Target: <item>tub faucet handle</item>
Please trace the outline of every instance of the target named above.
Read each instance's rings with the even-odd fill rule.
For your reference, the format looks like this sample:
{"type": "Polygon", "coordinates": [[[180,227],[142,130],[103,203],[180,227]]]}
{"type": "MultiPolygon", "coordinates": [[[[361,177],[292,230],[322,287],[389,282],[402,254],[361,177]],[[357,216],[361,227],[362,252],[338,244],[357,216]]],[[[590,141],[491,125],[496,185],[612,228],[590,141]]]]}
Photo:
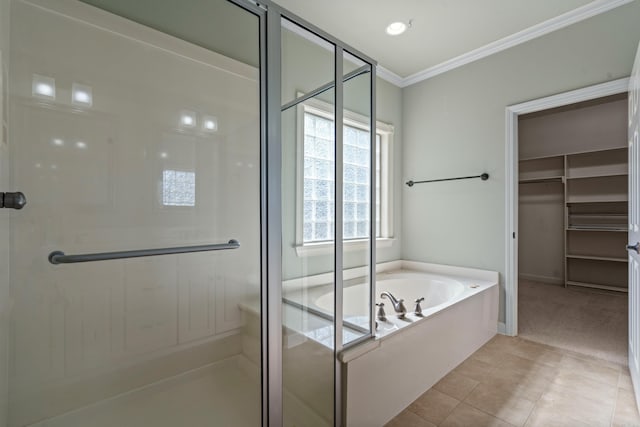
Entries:
{"type": "Polygon", "coordinates": [[[422,309],[420,305],[420,303],[424,301],[424,297],[422,297],[415,300],[416,305],[415,307],[414,314],[419,317],[422,317],[422,309]]]}
{"type": "Polygon", "coordinates": [[[377,316],[378,320],[382,321],[386,321],[386,314],[383,307],[384,307],[384,303],[380,302],[382,303],[376,303],[376,307],[377,305],[379,308],[377,314],[377,316]]]}

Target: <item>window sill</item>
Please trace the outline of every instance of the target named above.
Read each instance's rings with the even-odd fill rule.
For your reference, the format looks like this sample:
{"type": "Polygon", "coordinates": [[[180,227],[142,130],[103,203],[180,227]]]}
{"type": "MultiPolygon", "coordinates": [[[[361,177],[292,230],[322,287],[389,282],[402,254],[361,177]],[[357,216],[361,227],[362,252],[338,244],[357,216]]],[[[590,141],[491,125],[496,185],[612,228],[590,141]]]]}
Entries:
{"type": "MultiPolygon", "coordinates": [[[[295,246],[296,253],[298,257],[303,257],[330,254],[334,252],[334,246],[333,242],[324,242],[320,243],[309,243],[295,246]]],[[[345,241],[343,245],[343,251],[348,252],[362,250],[366,249],[370,240],[366,239],[361,240],[353,240],[345,241]]],[[[376,238],[376,248],[382,248],[391,247],[396,239],[393,238],[376,238]]]]}

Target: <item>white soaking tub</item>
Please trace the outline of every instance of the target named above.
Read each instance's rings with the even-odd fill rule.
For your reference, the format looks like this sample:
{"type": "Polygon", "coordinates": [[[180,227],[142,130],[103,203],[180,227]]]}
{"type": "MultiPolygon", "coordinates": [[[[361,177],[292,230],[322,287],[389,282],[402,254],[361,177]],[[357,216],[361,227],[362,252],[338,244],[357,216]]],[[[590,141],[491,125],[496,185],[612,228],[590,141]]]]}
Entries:
{"type": "MultiPolygon", "coordinates": [[[[353,427],[383,425],[396,415],[497,333],[498,315],[498,272],[405,261],[381,264],[376,280],[376,302],[384,302],[387,320],[377,322],[376,339],[348,348],[339,355],[345,377],[343,394],[346,404],[346,425],[353,427]],[[391,292],[397,299],[403,299],[408,313],[403,320],[397,317],[389,300],[379,298],[383,291],[391,292]],[[423,297],[422,317],[414,315],[415,300],[423,297]]],[[[364,286],[345,287],[344,296],[345,312],[357,316],[362,308],[361,300],[366,297],[364,286]]],[[[316,303],[320,309],[334,299],[331,293],[316,298],[316,303]]]]}

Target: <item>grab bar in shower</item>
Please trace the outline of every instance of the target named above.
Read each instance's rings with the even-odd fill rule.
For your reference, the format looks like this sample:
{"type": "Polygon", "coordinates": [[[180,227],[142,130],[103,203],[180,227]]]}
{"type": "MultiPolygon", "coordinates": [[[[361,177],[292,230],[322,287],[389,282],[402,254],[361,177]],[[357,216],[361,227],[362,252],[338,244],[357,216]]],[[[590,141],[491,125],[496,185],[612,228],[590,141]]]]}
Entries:
{"type": "Polygon", "coordinates": [[[473,176],[460,177],[450,178],[438,179],[418,181],[413,181],[411,180],[406,182],[407,186],[411,187],[415,184],[426,183],[457,180],[469,179],[480,178],[484,181],[485,181],[489,178],[489,174],[487,173],[482,173],[484,174],[473,176]]]}
{"type": "Polygon", "coordinates": [[[175,247],[111,252],[85,254],[67,255],[61,251],[54,251],[49,254],[48,259],[51,264],[63,264],[87,262],[121,259],[162,255],[188,253],[220,250],[235,249],[240,247],[239,241],[232,239],[227,242],[229,243],[192,246],[175,247]]]}

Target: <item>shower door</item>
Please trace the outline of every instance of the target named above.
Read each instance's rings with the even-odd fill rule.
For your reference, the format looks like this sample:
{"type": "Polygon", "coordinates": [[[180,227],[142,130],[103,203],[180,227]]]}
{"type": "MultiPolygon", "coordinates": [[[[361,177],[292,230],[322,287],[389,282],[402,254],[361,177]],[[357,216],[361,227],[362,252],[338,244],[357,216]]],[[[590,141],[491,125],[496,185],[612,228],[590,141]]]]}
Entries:
{"type": "Polygon", "coordinates": [[[12,175],[3,180],[3,191],[23,192],[28,203],[21,209],[1,212],[10,222],[10,300],[3,282],[1,316],[10,312],[7,426],[255,426],[261,424],[261,178],[259,16],[228,1],[1,0],[3,13],[10,9],[9,64],[3,63],[9,90],[3,102],[7,132],[0,142],[0,160],[4,167],[9,157],[12,175]]]}

